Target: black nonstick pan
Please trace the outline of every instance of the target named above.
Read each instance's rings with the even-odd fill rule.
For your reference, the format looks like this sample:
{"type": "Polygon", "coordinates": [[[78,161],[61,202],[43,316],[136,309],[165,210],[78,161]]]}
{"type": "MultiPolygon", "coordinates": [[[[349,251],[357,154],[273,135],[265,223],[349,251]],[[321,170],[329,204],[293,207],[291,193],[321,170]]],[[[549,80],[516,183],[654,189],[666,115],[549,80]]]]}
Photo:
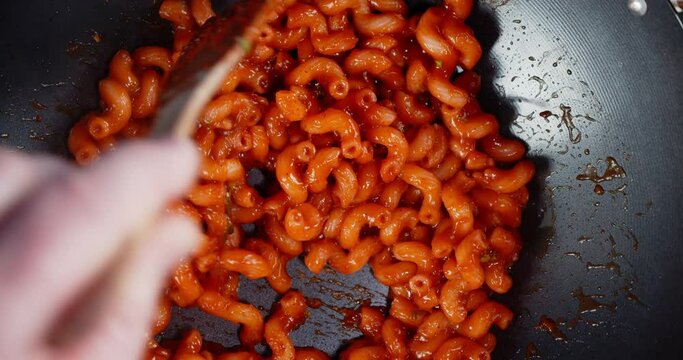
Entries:
{"type": "MultiPolygon", "coordinates": [[[[525,248],[514,270],[515,287],[502,301],[512,307],[517,316],[510,330],[499,333],[495,358],[592,359],[622,359],[679,358],[680,336],[683,331],[683,142],[683,30],[674,9],[667,0],[649,0],[645,16],[633,16],[625,0],[480,0],[470,23],[488,52],[478,69],[483,76],[484,89],[481,100],[486,110],[497,115],[508,133],[525,141],[539,170],[532,186],[532,204],[525,215],[525,248]]],[[[0,20],[0,145],[11,149],[67,155],[65,141],[69,127],[81,115],[97,106],[96,81],[104,76],[109,58],[121,47],[131,49],[144,44],[168,44],[170,29],[155,16],[159,1],[22,0],[5,2],[0,20]]],[[[329,272],[313,277],[299,261],[289,267],[295,287],[324,304],[293,335],[296,346],[315,346],[333,355],[346,340],[361,335],[356,329],[344,325],[345,312],[363,303],[385,306],[387,289],[377,284],[368,269],[347,278],[329,272]]],[[[193,310],[175,310],[173,324],[163,336],[173,338],[189,327],[198,327],[209,340],[229,346],[237,344],[236,327],[193,310]]],[[[267,311],[277,296],[264,282],[244,282],[240,291],[243,298],[267,311]]]]}

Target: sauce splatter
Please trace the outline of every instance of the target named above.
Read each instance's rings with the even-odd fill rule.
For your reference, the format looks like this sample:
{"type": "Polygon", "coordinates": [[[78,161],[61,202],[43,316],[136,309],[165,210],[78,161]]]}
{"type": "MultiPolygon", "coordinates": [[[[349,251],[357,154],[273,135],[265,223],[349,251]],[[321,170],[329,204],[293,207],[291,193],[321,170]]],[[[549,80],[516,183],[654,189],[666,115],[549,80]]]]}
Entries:
{"type": "Polygon", "coordinates": [[[544,315],[542,315],[536,328],[547,331],[552,338],[557,341],[566,341],[567,339],[566,335],[560,330],[556,322],[552,319],[544,315]]]}
{"type": "Polygon", "coordinates": [[[632,230],[628,229],[625,230],[625,235],[632,243],[632,247],[634,251],[638,251],[639,249],[639,241],[635,234],[634,234],[632,230]]]}
{"type": "Polygon", "coordinates": [[[103,36],[98,32],[94,30],[91,30],[91,36],[93,40],[97,43],[99,43],[103,41],[103,36]]]}
{"type": "Polygon", "coordinates": [[[572,114],[572,108],[561,103],[560,108],[562,112],[560,119],[562,124],[567,128],[569,139],[571,143],[576,144],[580,142],[582,138],[582,133],[574,123],[574,117],[572,114]]]}
{"type": "Polygon", "coordinates": [[[36,99],[32,99],[30,102],[31,106],[36,110],[44,110],[48,108],[47,106],[41,103],[37,100],[36,99]]]}
{"type": "Polygon", "coordinates": [[[598,195],[604,195],[605,191],[605,190],[602,185],[598,184],[596,184],[594,188],[594,193],[598,195]]]}
{"type": "Polygon", "coordinates": [[[338,312],[344,316],[342,323],[344,327],[351,328],[357,328],[360,323],[360,311],[355,309],[339,308],[338,312]]]}
{"type": "Polygon", "coordinates": [[[525,359],[526,360],[534,359],[536,358],[540,358],[537,347],[534,343],[529,343],[526,348],[525,359]]]}
{"type": "Polygon", "coordinates": [[[548,89],[548,84],[541,78],[537,76],[532,76],[528,79],[531,81],[534,81],[538,83],[539,84],[539,88],[537,94],[533,96],[536,98],[544,91],[548,89]]]}
{"type": "Polygon", "coordinates": [[[648,308],[650,307],[641,301],[633,292],[633,286],[635,281],[632,279],[628,280],[626,280],[624,288],[619,289],[624,291],[626,299],[639,305],[648,308]]]}
{"type": "Polygon", "coordinates": [[[315,298],[307,298],[306,301],[308,306],[314,309],[319,309],[323,304],[322,300],[315,298]]]}
{"type": "Polygon", "coordinates": [[[621,276],[621,269],[620,265],[612,261],[609,262],[604,264],[595,264],[591,262],[587,262],[586,265],[587,270],[601,269],[605,269],[613,271],[618,275],[621,276]]]}
{"type": "Polygon", "coordinates": [[[615,259],[623,257],[623,254],[618,251],[617,248],[617,244],[616,240],[612,234],[610,233],[607,238],[610,244],[610,251],[609,255],[611,259],[615,259]]]}
{"type": "Polygon", "coordinates": [[[599,175],[598,169],[590,163],[586,167],[586,171],[582,174],[577,175],[576,179],[580,181],[589,181],[593,182],[597,184],[604,182],[627,177],[627,174],[624,168],[620,165],[618,163],[615,158],[611,157],[607,157],[605,160],[606,166],[605,172],[601,175],[599,175]]]}
{"type": "Polygon", "coordinates": [[[601,309],[606,309],[612,312],[616,312],[616,304],[610,303],[603,303],[596,300],[596,298],[600,298],[604,296],[600,295],[586,295],[583,290],[583,288],[579,287],[572,292],[572,297],[576,299],[579,303],[578,310],[578,314],[592,313],[597,311],[601,309]]]}

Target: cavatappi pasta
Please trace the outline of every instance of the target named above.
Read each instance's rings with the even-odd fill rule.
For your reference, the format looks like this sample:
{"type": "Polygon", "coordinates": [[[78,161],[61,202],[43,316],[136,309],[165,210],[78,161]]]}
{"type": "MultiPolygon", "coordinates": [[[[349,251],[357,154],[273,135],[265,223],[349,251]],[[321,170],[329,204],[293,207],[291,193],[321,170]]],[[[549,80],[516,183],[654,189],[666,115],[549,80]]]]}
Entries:
{"type": "MultiPolygon", "coordinates": [[[[481,79],[473,70],[483,52],[466,20],[472,9],[472,0],[447,0],[421,14],[410,14],[403,0],[282,0],[268,4],[269,23],[261,30],[251,53],[227,76],[220,91],[198,119],[195,140],[203,158],[200,179],[184,200],[169,209],[192,217],[206,229],[204,242],[193,258],[185,261],[175,270],[161,303],[153,334],[161,332],[170,320],[170,306],[194,307],[239,325],[242,350],[210,352],[196,330],[171,347],[150,342],[147,359],[261,359],[252,346],[267,343],[274,359],[328,359],[320,350],[296,348],[288,333],[305,321],[307,304],[301,293],[292,288],[286,262],[299,255],[313,274],[328,266],[345,275],[369,265],[378,281],[392,289],[388,311],[363,306],[357,323],[364,336],[351,342],[339,356],[343,359],[487,359],[497,343],[491,327],[507,328],[514,316],[507,307],[488,298],[491,293],[506,293],[513,284],[508,271],[517,258],[522,245],[518,228],[529,197],[526,186],[534,174],[534,164],[524,159],[525,147],[519,141],[502,137],[495,117],[482,111],[476,99],[481,79]],[[241,275],[248,279],[264,278],[282,297],[265,319],[255,306],[241,302],[237,295],[241,275]],[[255,190],[246,179],[249,171],[256,168],[271,175],[275,182],[255,190]],[[246,234],[240,225],[256,223],[258,231],[246,234]]],[[[87,115],[74,125],[67,143],[77,162],[86,165],[124,139],[146,136],[166,77],[198,28],[215,15],[208,0],[163,0],[159,12],[174,27],[174,48],[142,47],[131,53],[121,49],[112,60],[108,77],[100,82],[101,110],[87,115]]]]}

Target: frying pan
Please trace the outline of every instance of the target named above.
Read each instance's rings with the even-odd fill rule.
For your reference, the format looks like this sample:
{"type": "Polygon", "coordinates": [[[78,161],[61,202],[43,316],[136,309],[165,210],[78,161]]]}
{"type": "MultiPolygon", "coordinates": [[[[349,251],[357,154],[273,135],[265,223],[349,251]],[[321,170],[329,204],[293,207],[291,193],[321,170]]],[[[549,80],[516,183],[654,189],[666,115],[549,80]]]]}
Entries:
{"type": "MultiPolygon", "coordinates": [[[[480,0],[470,23],[487,51],[478,69],[483,76],[482,105],[501,120],[505,132],[524,140],[539,171],[531,187],[532,201],[523,221],[525,246],[513,274],[516,284],[511,292],[500,299],[514,310],[517,316],[510,330],[497,333],[499,343],[493,358],[542,358],[547,359],[604,358],[676,358],[683,321],[683,289],[680,285],[683,272],[683,184],[683,145],[679,139],[683,136],[683,34],[678,17],[666,0],[649,0],[647,14],[641,18],[631,15],[624,0],[480,0]]],[[[0,145],[17,151],[46,152],[68,157],[64,140],[71,124],[81,115],[97,106],[97,80],[106,75],[106,64],[116,50],[148,44],[168,44],[170,29],[155,16],[159,1],[129,1],[26,0],[5,2],[0,17],[0,145]]],[[[385,306],[387,289],[377,284],[367,269],[347,278],[329,273],[313,276],[296,260],[289,267],[296,287],[309,297],[320,299],[321,307],[312,310],[307,323],[292,334],[296,346],[315,346],[333,355],[346,340],[361,335],[343,322],[346,312],[362,303],[385,306]]],[[[198,327],[209,340],[229,346],[237,345],[235,326],[192,310],[174,310],[174,323],[162,336],[172,339],[189,327],[198,327]]],[[[266,312],[277,296],[264,282],[243,282],[239,295],[266,312]]]]}

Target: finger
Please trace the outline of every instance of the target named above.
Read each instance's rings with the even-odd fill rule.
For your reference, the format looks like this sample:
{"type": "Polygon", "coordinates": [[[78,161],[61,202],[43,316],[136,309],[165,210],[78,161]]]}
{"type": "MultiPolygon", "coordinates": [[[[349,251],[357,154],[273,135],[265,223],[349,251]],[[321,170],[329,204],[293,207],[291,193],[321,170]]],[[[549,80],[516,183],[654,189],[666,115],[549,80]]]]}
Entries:
{"type": "Polygon", "coordinates": [[[144,347],[145,337],[151,326],[160,291],[169,273],[182,257],[187,255],[198,245],[201,234],[198,226],[190,219],[177,215],[167,215],[160,220],[145,241],[134,243],[126,253],[104,292],[106,295],[93,328],[90,328],[84,338],[71,349],[61,350],[61,356],[57,358],[74,359],[134,359],[139,358],[144,347]]]}
{"type": "MultiPolygon", "coordinates": [[[[36,192],[24,203],[15,209],[11,220],[0,225],[0,239],[7,239],[14,251],[0,253],[0,283],[5,284],[5,291],[0,292],[0,318],[29,326],[38,326],[56,318],[59,314],[90,281],[107,267],[136,229],[150,223],[165,203],[183,193],[189,187],[197,170],[198,160],[194,146],[187,142],[165,140],[142,142],[125,146],[89,169],[70,172],[36,192]]],[[[37,334],[27,330],[23,333],[33,337],[37,334]]],[[[46,330],[36,327],[35,331],[46,330]]]]}
{"type": "Polygon", "coordinates": [[[57,159],[44,156],[30,156],[26,154],[16,153],[5,151],[0,151],[0,219],[10,209],[23,197],[32,190],[43,184],[50,179],[66,171],[70,167],[65,163],[61,162],[57,159]]]}

